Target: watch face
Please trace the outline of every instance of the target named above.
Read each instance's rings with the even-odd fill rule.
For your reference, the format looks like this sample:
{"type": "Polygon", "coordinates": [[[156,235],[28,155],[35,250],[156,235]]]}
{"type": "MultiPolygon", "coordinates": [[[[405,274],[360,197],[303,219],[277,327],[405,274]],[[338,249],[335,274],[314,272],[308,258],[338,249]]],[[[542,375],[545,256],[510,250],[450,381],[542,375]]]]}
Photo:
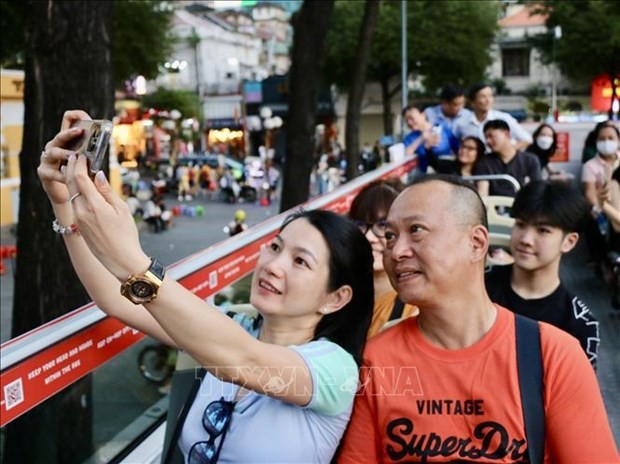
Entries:
{"type": "Polygon", "coordinates": [[[139,298],[148,298],[154,293],[154,289],[151,283],[138,280],[131,284],[131,293],[139,298]]]}

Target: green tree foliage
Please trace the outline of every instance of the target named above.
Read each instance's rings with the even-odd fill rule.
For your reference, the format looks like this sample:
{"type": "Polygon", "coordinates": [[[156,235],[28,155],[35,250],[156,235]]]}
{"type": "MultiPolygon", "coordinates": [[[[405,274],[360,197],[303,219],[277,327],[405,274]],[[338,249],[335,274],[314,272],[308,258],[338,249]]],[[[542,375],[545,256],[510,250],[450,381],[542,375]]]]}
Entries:
{"type": "Polygon", "coordinates": [[[147,79],[153,79],[158,76],[161,66],[171,54],[174,44],[177,39],[171,32],[171,22],[173,14],[173,8],[169,2],[158,0],[115,0],[114,5],[114,11],[112,29],[112,52],[114,68],[114,78],[117,85],[133,75],[142,75],[147,79]]]}
{"type": "MultiPolygon", "coordinates": [[[[490,1],[448,1],[416,0],[407,2],[407,30],[408,70],[415,77],[421,77],[427,91],[432,93],[448,82],[468,84],[481,79],[491,61],[489,50],[497,28],[498,4],[490,1]]],[[[371,58],[366,80],[380,83],[383,91],[384,112],[390,112],[389,101],[400,89],[400,82],[396,82],[401,72],[401,9],[400,2],[381,0],[378,22],[373,38],[371,58]]],[[[344,89],[348,88],[359,29],[365,3],[339,0],[336,4],[328,39],[328,53],[324,76],[326,80],[344,89]]]]}
{"type": "Polygon", "coordinates": [[[24,65],[24,51],[25,45],[24,22],[27,3],[7,0],[0,0],[0,27],[3,37],[0,43],[0,62],[3,68],[18,69],[22,69],[24,65]]]}
{"type": "MultiPolygon", "coordinates": [[[[118,87],[127,79],[136,75],[142,75],[149,79],[155,78],[159,73],[159,68],[169,56],[177,39],[172,35],[170,25],[173,12],[170,2],[158,0],[115,0],[113,6],[112,41],[112,61],[114,69],[114,82],[118,87]]],[[[25,19],[28,13],[25,7],[26,3],[10,0],[0,0],[0,24],[3,31],[0,52],[0,60],[3,67],[20,69],[24,67],[25,19]]],[[[95,36],[88,40],[98,40],[95,36]]],[[[86,6],[90,2],[82,2],[86,6]]]]}
{"type": "Polygon", "coordinates": [[[541,52],[545,63],[556,61],[563,73],[576,82],[588,84],[598,75],[607,73],[613,86],[614,82],[613,76],[617,78],[620,73],[620,9],[617,0],[581,0],[577,1],[545,0],[534,3],[541,8],[533,9],[535,13],[547,15],[546,24],[549,32],[532,38],[532,42],[541,52]],[[562,33],[561,38],[554,40],[554,28],[560,25],[562,33]]]}

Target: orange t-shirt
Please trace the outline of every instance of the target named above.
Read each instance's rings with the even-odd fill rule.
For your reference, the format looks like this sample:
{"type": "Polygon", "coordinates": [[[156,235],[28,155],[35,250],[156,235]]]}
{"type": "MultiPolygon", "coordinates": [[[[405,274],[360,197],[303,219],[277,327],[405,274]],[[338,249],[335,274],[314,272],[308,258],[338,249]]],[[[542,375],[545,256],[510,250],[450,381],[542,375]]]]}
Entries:
{"type": "MultiPolygon", "coordinates": [[[[371,339],[365,353],[365,367],[361,370],[362,391],[356,398],[352,418],[344,438],[338,462],[348,464],[391,462],[444,462],[460,460],[470,462],[499,463],[528,462],[516,362],[514,314],[499,306],[497,320],[489,332],[476,344],[461,350],[447,350],[429,344],[419,329],[417,318],[410,318],[371,339]]],[[[541,343],[543,355],[546,426],[545,463],[605,463],[620,462],[595,374],[577,340],[549,324],[541,323],[541,343]]]]}
{"type": "MultiPolygon", "coordinates": [[[[368,333],[368,338],[378,334],[388,321],[393,309],[395,301],[398,295],[394,290],[383,293],[383,294],[375,298],[372,320],[368,333]]],[[[405,304],[402,313],[401,318],[406,318],[417,314],[418,308],[415,306],[409,304],[405,304]]]]}

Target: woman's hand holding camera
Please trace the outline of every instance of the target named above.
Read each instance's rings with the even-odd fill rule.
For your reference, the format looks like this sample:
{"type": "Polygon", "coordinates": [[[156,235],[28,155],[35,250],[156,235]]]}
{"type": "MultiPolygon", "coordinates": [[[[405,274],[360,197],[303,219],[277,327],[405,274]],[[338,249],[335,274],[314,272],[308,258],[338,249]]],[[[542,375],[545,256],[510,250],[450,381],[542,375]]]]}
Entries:
{"type": "Polygon", "coordinates": [[[41,157],[37,172],[43,187],[53,206],[59,223],[65,226],[75,221],[92,254],[114,275],[123,281],[131,274],[143,271],[149,267],[151,261],[143,252],[140,246],[137,229],[128,207],[112,190],[103,172],[99,172],[93,180],[89,175],[86,156],[77,154],[65,148],[84,132],[82,128],[71,128],[77,121],[92,119],[86,112],[78,110],[64,112],[60,130],[52,140],[47,143],[41,157]]]}
{"type": "Polygon", "coordinates": [[[37,173],[44,189],[52,205],[59,205],[67,202],[70,198],[65,179],[65,170],[64,166],[69,156],[73,152],[64,148],[72,141],[76,138],[82,135],[83,129],[70,127],[76,121],[83,119],[90,119],[88,113],[78,110],[64,112],[62,123],[60,132],[50,141],[46,144],[45,148],[40,157],[40,163],[37,169],[37,173]]]}

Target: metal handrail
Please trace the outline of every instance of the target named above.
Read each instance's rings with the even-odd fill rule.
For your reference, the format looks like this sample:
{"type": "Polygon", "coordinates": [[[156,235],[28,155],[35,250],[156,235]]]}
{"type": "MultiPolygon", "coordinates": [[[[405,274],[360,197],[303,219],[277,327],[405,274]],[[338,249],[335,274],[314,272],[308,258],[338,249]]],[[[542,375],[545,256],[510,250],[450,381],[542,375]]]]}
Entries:
{"type": "Polygon", "coordinates": [[[518,181],[512,176],[507,174],[490,174],[486,175],[481,175],[463,176],[462,178],[465,180],[481,181],[500,180],[506,181],[510,183],[513,187],[516,194],[520,189],[520,185],[518,181]]]}

